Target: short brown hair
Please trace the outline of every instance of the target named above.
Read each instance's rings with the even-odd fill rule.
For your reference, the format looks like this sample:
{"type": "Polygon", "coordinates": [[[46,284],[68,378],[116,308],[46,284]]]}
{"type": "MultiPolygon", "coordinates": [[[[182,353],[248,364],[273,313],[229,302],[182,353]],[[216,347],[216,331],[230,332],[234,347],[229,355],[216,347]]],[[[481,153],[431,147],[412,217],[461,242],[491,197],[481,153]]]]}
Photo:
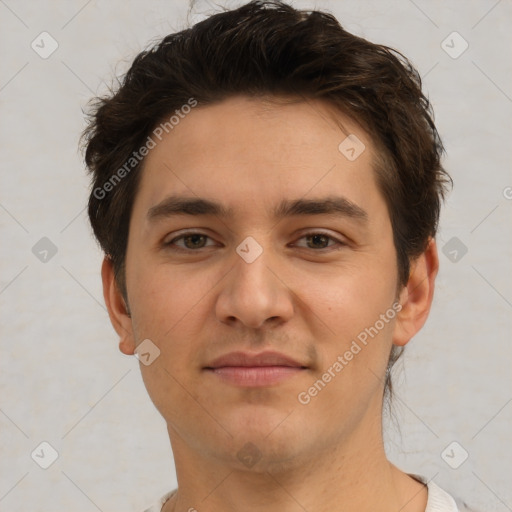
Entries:
{"type": "MultiPolygon", "coordinates": [[[[149,49],[138,55],[117,89],[107,97],[97,98],[93,103],[84,137],[86,162],[93,179],[88,212],[94,232],[103,250],[112,260],[118,285],[127,300],[124,267],[131,211],[144,159],[126,169],[126,165],[159,123],[194,98],[198,105],[208,105],[236,95],[299,98],[324,101],[359,123],[368,131],[377,150],[375,165],[377,183],[386,201],[392,225],[400,286],[407,284],[411,261],[425,251],[430,237],[435,236],[446,183],[451,181],[440,162],[444,149],[434,123],[430,103],[423,93],[419,74],[403,55],[388,47],[372,43],[343,29],[333,15],[324,12],[298,10],[282,2],[257,0],[236,9],[215,14],[188,29],[169,35],[149,49]],[[119,173],[124,165],[125,171],[121,179],[119,173]]],[[[389,369],[402,352],[396,347],[392,348],[389,369]]],[[[386,389],[391,393],[391,380],[387,372],[386,389]]]]}

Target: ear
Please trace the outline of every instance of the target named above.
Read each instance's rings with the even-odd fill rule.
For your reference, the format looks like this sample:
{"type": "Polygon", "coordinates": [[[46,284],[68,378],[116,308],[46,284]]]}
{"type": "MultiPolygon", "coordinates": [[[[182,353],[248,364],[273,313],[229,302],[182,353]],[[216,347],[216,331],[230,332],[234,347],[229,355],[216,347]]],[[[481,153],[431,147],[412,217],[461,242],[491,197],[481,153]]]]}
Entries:
{"type": "Polygon", "coordinates": [[[119,347],[120,351],[127,355],[134,355],[135,345],[132,326],[132,322],[124,299],[117,285],[112,262],[110,258],[105,257],[103,261],[101,274],[102,276],[104,298],[108,311],[111,322],[113,326],[120,338],[119,347]]]}
{"type": "Polygon", "coordinates": [[[407,285],[403,288],[400,294],[400,303],[403,307],[398,314],[393,337],[393,344],[399,346],[405,346],[417,332],[422,328],[429,314],[433,298],[436,277],[438,272],[439,264],[438,253],[436,243],[434,239],[430,238],[427,248],[424,253],[411,263],[411,269],[407,285]]]}

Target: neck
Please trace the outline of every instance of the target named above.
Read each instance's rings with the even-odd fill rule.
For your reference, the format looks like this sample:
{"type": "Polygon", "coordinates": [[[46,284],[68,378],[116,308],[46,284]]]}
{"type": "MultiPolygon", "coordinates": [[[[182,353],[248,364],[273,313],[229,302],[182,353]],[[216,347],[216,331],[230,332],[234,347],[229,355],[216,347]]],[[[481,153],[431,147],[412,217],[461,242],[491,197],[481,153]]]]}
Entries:
{"type": "Polygon", "coordinates": [[[169,429],[178,479],[178,492],[164,505],[163,512],[238,512],[246,510],[253,512],[334,512],[370,512],[378,511],[424,512],[427,500],[427,491],[424,485],[401,471],[388,461],[383,446],[380,417],[375,417],[335,445],[326,444],[324,448],[320,446],[306,454],[297,452],[290,458],[293,462],[267,465],[257,464],[258,470],[242,470],[234,464],[205,456],[184,443],[174,430],[169,429]]]}

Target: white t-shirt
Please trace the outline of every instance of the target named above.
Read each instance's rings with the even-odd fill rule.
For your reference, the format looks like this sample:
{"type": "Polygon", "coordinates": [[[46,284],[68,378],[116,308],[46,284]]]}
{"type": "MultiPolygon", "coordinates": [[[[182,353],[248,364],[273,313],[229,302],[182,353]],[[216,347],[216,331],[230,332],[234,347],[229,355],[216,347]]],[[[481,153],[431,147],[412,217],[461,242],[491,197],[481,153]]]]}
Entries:
{"type": "MultiPolygon", "coordinates": [[[[428,495],[427,504],[425,512],[460,512],[468,510],[468,509],[464,507],[458,508],[454,498],[432,481],[429,482],[425,477],[415,474],[411,474],[412,477],[427,485],[428,495]]],[[[160,500],[144,512],[160,512],[165,503],[176,491],[176,489],[163,496],[160,500]]]]}

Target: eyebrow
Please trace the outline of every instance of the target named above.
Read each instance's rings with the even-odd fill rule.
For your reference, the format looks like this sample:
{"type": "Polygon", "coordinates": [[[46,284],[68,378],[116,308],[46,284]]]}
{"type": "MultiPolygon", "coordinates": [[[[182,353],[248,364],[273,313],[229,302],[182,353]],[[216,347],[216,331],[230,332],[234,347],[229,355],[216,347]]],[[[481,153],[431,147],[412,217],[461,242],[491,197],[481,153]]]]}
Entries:
{"type": "MultiPolygon", "coordinates": [[[[345,197],[335,196],[330,196],[325,198],[311,199],[283,200],[273,211],[274,218],[279,219],[292,216],[303,215],[337,215],[361,221],[368,221],[368,215],[366,211],[356,204],[345,197]]],[[[234,210],[214,201],[196,197],[170,196],[148,210],[147,216],[148,220],[153,221],[178,215],[203,216],[209,215],[227,218],[234,215],[234,210]]]]}

